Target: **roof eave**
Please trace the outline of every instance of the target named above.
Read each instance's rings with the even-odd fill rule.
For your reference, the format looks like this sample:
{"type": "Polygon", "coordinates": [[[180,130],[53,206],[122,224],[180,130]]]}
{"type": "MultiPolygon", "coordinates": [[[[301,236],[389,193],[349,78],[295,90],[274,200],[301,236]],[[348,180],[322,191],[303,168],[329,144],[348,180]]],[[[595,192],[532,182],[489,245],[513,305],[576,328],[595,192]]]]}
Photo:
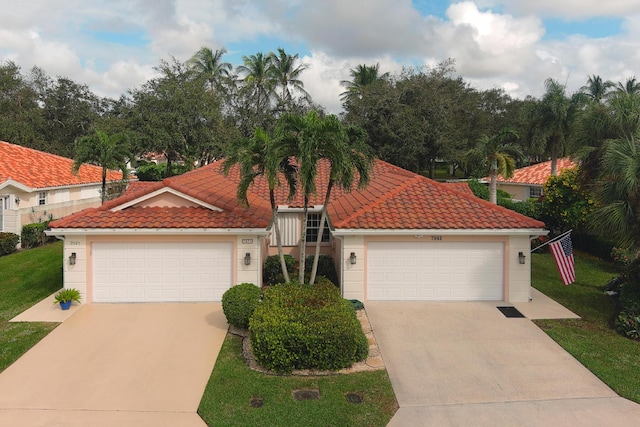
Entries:
{"type": "Polygon", "coordinates": [[[412,236],[420,238],[427,236],[445,236],[443,235],[457,236],[461,235],[468,236],[525,235],[546,235],[550,232],[542,228],[513,228],[511,229],[337,229],[333,230],[333,234],[337,236],[412,236]]]}
{"type": "Polygon", "coordinates": [[[147,228],[53,228],[44,232],[47,236],[53,236],[90,235],[139,235],[140,233],[158,235],[235,235],[240,234],[263,235],[265,236],[271,233],[264,228],[153,228],[155,229],[147,228]]]}

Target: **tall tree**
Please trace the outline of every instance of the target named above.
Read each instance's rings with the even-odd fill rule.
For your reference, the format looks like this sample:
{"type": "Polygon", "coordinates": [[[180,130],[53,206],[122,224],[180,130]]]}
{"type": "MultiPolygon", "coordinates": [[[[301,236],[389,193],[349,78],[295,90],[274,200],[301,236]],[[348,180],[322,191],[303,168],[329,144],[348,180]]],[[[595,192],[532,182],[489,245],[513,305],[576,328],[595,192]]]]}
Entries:
{"type": "Polygon", "coordinates": [[[292,97],[292,91],[299,92],[306,100],[311,98],[304,88],[304,84],[300,79],[302,72],[309,68],[309,64],[300,63],[298,54],[290,55],[285,52],[283,48],[278,48],[277,53],[270,53],[271,72],[281,90],[280,97],[283,103],[290,101],[292,97]]]}
{"type": "Polygon", "coordinates": [[[286,283],[290,281],[282,247],[281,235],[278,218],[278,208],[275,197],[275,190],[280,184],[280,175],[286,180],[289,190],[289,200],[295,195],[297,189],[296,184],[296,168],[292,161],[292,151],[280,137],[272,138],[265,130],[257,128],[252,138],[235,143],[223,163],[223,170],[227,175],[234,165],[239,165],[240,181],[237,188],[237,199],[245,205],[249,206],[247,194],[255,179],[260,176],[264,176],[268,184],[272,218],[271,222],[276,236],[276,241],[283,275],[286,283]]]}
{"type": "Polygon", "coordinates": [[[389,72],[380,74],[379,69],[379,63],[373,65],[360,64],[354,69],[350,69],[351,80],[341,81],[341,85],[348,89],[340,95],[343,102],[347,102],[354,97],[360,96],[363,88],[382,80],[389,78],[389,72]]]}
{"type": "Polygon", "coordinates": [[[597,75],[593,75],[588,77],[587,84],[581,88],[581,91],[587,95],[591,100],[599,103],[605,98],[609,92],[616,85],[610,81],[603,81],[601,77],[597,75]]]}
{"type": "Polygon", "coordinates": [[[183,161],[190,169],[197,165],[202,165],[222,156],[232,136],[229,132],[233,129],[224,126],[219,96],[208,91],[205,84],[204,76],[193,72],[175,59],[171,62],[162,61],[156,69],[160,76],[146,82],[142,87],[131,92],[131,101],[132,109],[128,119],[130,128],[135,131],[146,150],[164,153],[168,162],[167,173],[172,174],[171,165],[178,161],[183,161]]]}
{"type": "Polygon", "coordinates": [[[640,93],[640,83],[634,76],[629,78],[628,78],[624,84],[622,82],[618,82],[616,86],[616,91],[620,92],[624,92],[630,94],[636,94],[640,93]]]}
{"type": "Polygon", "coordinates": [[[127,179],[128,171],[126,164],[131,157],[128,143],[123,135],[119,134],[108,135],[101,131],[97,131],[93,134],[79,138],[76,143],[74,161],[72,169],[76,174],[84,163],[100,166],[102,169],[102,177],[101,196],[102,204],[106,200],[107,192],[107,185],[106,180],[108,170],[121,170],[123,174],[123,179],[127,179]]]}
{"type": "Polygon", "coordinates": [[[314,285],[316,276],[320,254],[322,238],[327,217],[327,211],[332,191],[335,185],[345,191],[351,191],[357,178],[359,188],[364,188],[370,182],[370,175],[373,165],[374,157],[370,148],[366,143],[366,135],[362,129],[353,126],[345,127],[339,122],[336,116],[329,116],[325,119],[327,123],[327,127],[333,129],[330,135],[331,139],[326,139],[323,148],[322,159],[330,164],[329,179],[325,193],[317,237],[313,263],[309,283],[314,285]]]}
{"type": "Polygon", "coordinates": [[[197,73],[201,73],[208,83],[211,90],[216,90],[219,92],[225,92],[225,86],[228,82],[233,68],[230,62],[223,62],[222,57],[228,51],[224,48],[214,50],[208,47],[203,47],[195,53],[187,62],[188,67],[197,73]]]}
{"type": "Polygon", "coordinates": [[[595,193],[598,204],[591,223],[593,228],[602,235],[613,239],[618,245],[638,251],[640,247],[640,136],[637,132],[636,134],[625,138],[607,141],[601,161],[600,174],[595,193]]]}
{"type": "Polygon", "coordinates": [[[514,142],[518,137],[514,130],[507,128],[490,137],[485,135],[479,140],[476,147],[468,152],[467,156],[469,160],[480,160],[486,162],[490,178],[490,183],[489,187],[491,203],[497,204],[497,176],[500,175],[507,179],[512,177],[516,166],[516,160],[523,156],[522,151],[518,145],[514,142]]]}
{"type": "Polygon", "coordinates": [[[272,64],[272,55],[260,52],[249,56],[243,56],[243,64],[237,68],[238,73],[242,75],[245,86],[252,94],[254,98],[256,114],[263,113],[269,109],[272,95],[273,96],[275,85],[273,74],[271,70],[272,64]]]}
{"type": "MultiPolygon", "coordinates": [[[[305,271],[309,202],[311,195],[317,192],[316,181],[319,162],[323,159],[328,159],[330,150],[344,153],[344,145],[346,141],[345,131],[341,124],[336,116],[321,117],[317,111],[312,111],[304,115],[286,114],[279,120],[278,128],[287,144],[294,149],[294,155],[298,164],[298,183],[303,195],[303,217],[300,244],[299,279],[303,284],[305,280],[305,271]]],[[[337,160],[341,156],[334,154],[337,160]]]]}
{"type": "Polygon", "coordinates": [[[584,102],[584,95],[578,92],[570,97],[566,95],[566,87],[553,79],[546,79],[545,84],[546,91],[541,100],[533,105],[530,112],[527,138],[533,153],[549,155],[551,159],[551,174],[556,176],[558,156],[565,156],[571,127],[576,116],[584,102]]]}

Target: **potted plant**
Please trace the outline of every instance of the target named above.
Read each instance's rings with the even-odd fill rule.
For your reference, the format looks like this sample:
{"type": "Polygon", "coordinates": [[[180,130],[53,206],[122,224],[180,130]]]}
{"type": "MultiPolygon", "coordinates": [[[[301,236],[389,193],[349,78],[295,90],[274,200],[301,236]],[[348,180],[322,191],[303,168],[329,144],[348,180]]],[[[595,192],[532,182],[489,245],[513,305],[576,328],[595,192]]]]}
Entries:
{"type": "Polygon", "coordinates": [[[76,289],[72,288],[63,288],[55,295],[55,299],[54,304],[59,303],[62,310],[68,310],[70,307],[72,302],[75,301],[79,303],[81,298],[80,292],[76,289]]]}

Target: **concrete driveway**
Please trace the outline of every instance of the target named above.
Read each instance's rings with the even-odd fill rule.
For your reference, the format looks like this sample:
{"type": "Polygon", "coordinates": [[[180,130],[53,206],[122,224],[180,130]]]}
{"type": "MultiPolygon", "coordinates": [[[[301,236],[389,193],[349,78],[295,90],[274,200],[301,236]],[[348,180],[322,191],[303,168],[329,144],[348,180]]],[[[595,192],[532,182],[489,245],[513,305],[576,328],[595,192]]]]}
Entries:
{"type": "Polygon", "coordinates": [[[502,425],[525,426],[571,425],[590,426],[636,426],[640,417],[640,405],[621,398],[526,318],[507,318],[495,307],[502,304],[479,302],[442,303],[422,302],[367,302],[366,309],[400,407],[388,426],[489,426],[502,425]]]}
{"type": "Polygon", "coordinates": [[[177,303],[173,304],[91,304],[83,306],[0,375],[0,426],[192,426],[202,427],[206,426],[196,412],[205,387],[213,368],[228,327],[220,303],[177,303]]]}

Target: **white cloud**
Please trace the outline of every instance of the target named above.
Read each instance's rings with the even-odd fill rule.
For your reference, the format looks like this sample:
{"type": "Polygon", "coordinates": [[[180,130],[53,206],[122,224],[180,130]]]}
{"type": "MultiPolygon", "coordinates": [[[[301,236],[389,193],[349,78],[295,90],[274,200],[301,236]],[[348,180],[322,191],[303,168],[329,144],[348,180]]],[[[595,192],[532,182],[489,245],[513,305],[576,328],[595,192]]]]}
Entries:
{"type": "Polygon", "coordinates": [[[479,89],[501,87],[516,96],[541,95],[546,77],[567,80],[577,88],[584,84],[587,75],[596,74],[615,81],[625,79],[640,69],[640,0],[542,0],[525,2],[520,0],[490,0],[462,1],[450,4],[445,19],[421,15],[410,0],[369,0],[365,6],[358,2],[339,0],[311,2],[300,0],[110,0],[62,0],[58,2],[43,0],[4,0],[0,21],[0,60],[12,59],[25,70],[37,65],[50,75],[63,75],[90,86],[96,93],[115,97],[141,84],[154,75],[153,67],[170,56],[185,60],[202,46],[244,48],[237,57],[285,45],[289,53],[299,53],[311,66],[301,77],[315,101],[334,113],[340,110],[340,80],[349,80],[349,70],[360,64],[380,64],[381,72],[400,70],[401,65],[435,64],[447,58],[455,58],[457,71],[479,89]],[[573,20],[599,16],[618,17],[624,21],[622,34],[600,39],[573,36],[544,40],[544,17],[573,20]],[[126,35],[134,35],[133,43],[119,42],[126,35]]]}

